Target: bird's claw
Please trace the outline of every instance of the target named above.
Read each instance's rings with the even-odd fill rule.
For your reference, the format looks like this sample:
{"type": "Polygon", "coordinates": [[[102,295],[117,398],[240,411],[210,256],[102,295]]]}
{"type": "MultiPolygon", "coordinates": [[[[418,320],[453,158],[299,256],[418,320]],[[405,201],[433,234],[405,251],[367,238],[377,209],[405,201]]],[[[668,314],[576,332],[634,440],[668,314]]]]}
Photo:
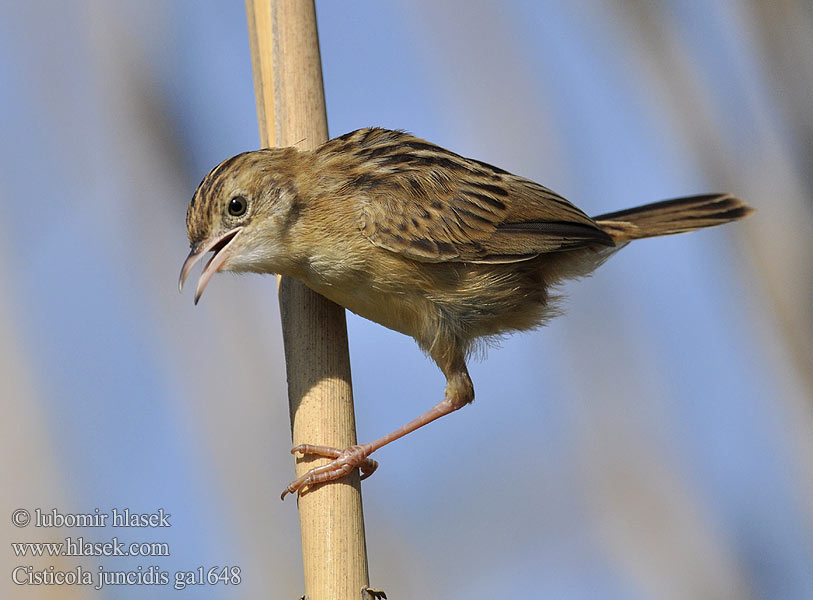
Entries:
{"type": "Polygon", "coordinates": [[[387,595],[383,590],[373,589],[366,585],[362,587],[362,600],[368,600],[370,597],[374,600],[387,600],[387,595]]]}
{"type": "Polygon", "coordinates": [[[291,454],[314,455],[332,459],[329,463],[309,470],[304,474],[289,484],[281,494],[281,500],[289,493],[303,494],[303,488],[309,488],[315,484],[333,481],[347,475],[355,468],[359,468],[362,480],[370,476],[378,468],[378,462],[368,457],[372,450],[368,445],[355,445],[342,450],[330,447],[306,444],[300,444],[291,450],[291,454]]]}

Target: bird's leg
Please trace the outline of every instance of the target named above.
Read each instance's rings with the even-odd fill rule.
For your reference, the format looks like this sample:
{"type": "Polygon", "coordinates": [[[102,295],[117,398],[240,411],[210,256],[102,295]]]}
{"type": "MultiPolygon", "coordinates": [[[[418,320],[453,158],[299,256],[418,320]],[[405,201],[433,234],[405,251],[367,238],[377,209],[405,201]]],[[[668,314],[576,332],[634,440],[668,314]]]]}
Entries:
{"type": "Polygon", "coordinates": [[[356,467],[360,468],[362,474],[361,479],[368,477],[377,467],[379,463],[367,457],[376,450],[416,430],[421,427],[466,405],[474,399],[473,386],[462,356],[447,369],[443,369],[447,377],[447,383],[444,398],[440,403],[398,429],[370,443],[352,446],[342,450],[324,446],[303,444],[292,448],[291,453],[312,454],[333,459],[329,463],[312,469],[288,485],[281,495],[283,499],[288,492],[301,494],[304,488],[320,483],[336,480],[351,472],[356,467]]]}

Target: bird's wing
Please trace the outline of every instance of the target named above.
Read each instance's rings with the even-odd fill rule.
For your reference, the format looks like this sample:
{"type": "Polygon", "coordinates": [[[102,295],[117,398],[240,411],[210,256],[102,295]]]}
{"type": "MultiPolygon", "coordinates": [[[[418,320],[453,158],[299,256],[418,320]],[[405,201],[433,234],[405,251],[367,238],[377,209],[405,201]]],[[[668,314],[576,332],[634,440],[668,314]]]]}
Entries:
{"type": "Polygon", "coordinates": [[[481,162],[465,158],[407,134],[402,134],[392,145],[377,145],[371,160],[374,167],[362,180],[360,230],[373,244],[415,260],[425,262],[455,261],[460,262],[504,263],[527,260],[544,253],[598,245],[614,246],[611,237],[585,214],[562,197],[540,185],[481,162]]]}

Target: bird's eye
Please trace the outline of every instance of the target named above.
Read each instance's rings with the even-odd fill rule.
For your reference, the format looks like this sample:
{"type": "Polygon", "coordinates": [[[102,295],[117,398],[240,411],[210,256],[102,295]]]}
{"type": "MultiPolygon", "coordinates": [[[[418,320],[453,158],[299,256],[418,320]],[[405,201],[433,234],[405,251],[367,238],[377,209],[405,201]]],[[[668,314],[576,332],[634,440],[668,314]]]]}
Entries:
{"type": "Polygon", "coordinates": [[[247,201],[245,197],[241,196],[235,196],[229,201],[228,208],[228,213],[232,216],[237,217],[241,216],[245,214],[247,209],[247,201]]]}

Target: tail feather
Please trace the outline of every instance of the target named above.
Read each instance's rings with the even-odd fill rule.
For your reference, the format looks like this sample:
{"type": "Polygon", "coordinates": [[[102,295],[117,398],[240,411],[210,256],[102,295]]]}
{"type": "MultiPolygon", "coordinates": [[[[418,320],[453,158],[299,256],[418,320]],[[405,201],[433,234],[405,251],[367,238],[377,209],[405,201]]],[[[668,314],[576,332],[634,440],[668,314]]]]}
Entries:
{"type": "Polygon", "coordinates": [[[755,210],[731,194],[708,194],[663,201],[594,217],[597,224],[611,236],[616,243],[622,243],[630,240],[688,232],[701,228],[715,226],[747,217],[755,210]]]}

